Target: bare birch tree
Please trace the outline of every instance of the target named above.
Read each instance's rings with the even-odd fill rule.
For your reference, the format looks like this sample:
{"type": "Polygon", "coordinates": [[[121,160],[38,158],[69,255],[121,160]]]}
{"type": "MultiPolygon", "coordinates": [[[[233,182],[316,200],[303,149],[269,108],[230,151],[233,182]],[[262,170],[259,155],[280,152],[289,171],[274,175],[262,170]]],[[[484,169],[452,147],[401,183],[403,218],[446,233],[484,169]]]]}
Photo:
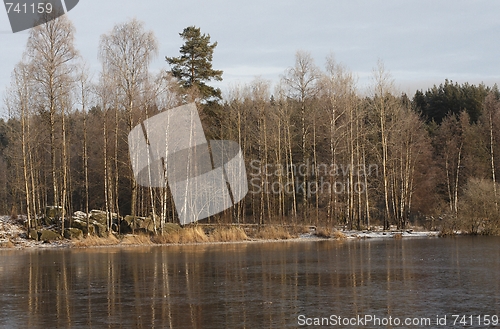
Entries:
{"type": "Polygon", "coordinates": [[[374,100],[373,105],[377,115],[379,123],[380,143],[381,153],[383,189],[384,203],[385,211],[383,224],[384,229],[388,229],[392,218],[390,208],[390,193],[389,152],[389,134],[391,113],[397,105],[393,96],[393,81],[390,75],[385,69],[383,63],[379,60],[377,67],[374,71],[374,78],[375,84],[373,94],[374,100]]]}
{"type": "Polygon", "coordinates": [[[72,76],[75,68],[73,62],[78,57],[78,53],[74,46],[74,28],[71,22],[64,15],[34,28],[30,31],[26,52],[28,61],[31,67],[30,71],[36,84],[37,100],[41,113],[48,113],[49,121],[51,169],[53,197],[53,203],[56,207],[60,205],[61,200],[59,185],[56,137],[56,121],[57,115],[63,113],[62,105],[64,102],[63,98],[68,98],[73,86],[72,76]]]}
{"type": "MultiPolygon", "coordinates": [[[[149,65],[152,60],[158,53],[158,43],[152,31],[145,31],[143,23],[133,19],[127,22],[115,25],[112,31],[101,36],[99,51],[99,56],[103,64],[103,71],[111,76],[115,84],[121,109],[125,110],[127,114],[126,119],[129,132],[134,127],[137,122],[133,115],[134,109],[140,108],[143,101],[144,88],[149,77],[149,65]]],[[[132,192],[131,207],[131,212],[132,216],[136,216],[137,194],[137,185],[131,174],[131,169],[128,170],[131,177],[132,192]]],[[[116,171],[114,175],[119,175],[116,171]]]]}
{"type": "MultiPolygon", "coordinates": [[[[320,73],[318,69],[315,65],[313,59],[309,53],[301,51],[296,52],[296,59],[294,67],[288,69],[282,80],[288,89],[288,97],[297,101],[300,108],[300,121],[301,149],[303,165],[309,167],[309,151],[310,144],[308,140],[310,129],[308,117],[309,113],[313,109],[309,107],[311,99],[315,97],[318,91],[317,84],[320,77],[320,73]]],[[[305,173],[302,181],[303,193],[303,219],[306,219],[308,207],[308,194],[306,190],[308,185],[308,179],[309,173],[305,173]]]]}
{"type": "Polygon", "coordinates": [[[21,124],[21,141],[24,185],[24,189],[26,202],[27,226],[28,230],[32,227],[32,222],[36,217],[36,213],[33,195],[35,193],[30,184],[31,177],[33,176],[32,167],[29,155],[31,153],[30,132],[31,113],[30,108],[34,105],[30,102],[32,95],[32,82],[28,68],[25,62],[20,62],[13,71],[12,84],[5,101],[10,114],[15,117],[19,116],[21,124]]]}

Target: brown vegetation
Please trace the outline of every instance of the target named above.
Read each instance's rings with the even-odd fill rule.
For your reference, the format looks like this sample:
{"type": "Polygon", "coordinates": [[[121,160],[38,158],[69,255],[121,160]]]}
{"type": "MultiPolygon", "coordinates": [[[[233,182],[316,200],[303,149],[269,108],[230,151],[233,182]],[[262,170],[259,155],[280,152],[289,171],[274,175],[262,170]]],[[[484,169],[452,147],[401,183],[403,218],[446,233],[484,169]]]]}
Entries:
{"type": "Polygon", "coordinates": [[[118,245],[121,241],[115,237],[115,236],[111,234],[107,237],[101,238],[102,237],[93,236],[89,236],[83,239],[74,242],[73,246],[81,248],[92,247],[105,246],[118,245]]]}
{"type": "Polygon", "coordinates": [[[329,227],[320,227],[316,229],[316,233],[314,234],[318,237],[325,238],[342,239],[346,239],[346,235],[340,231],[329,227]]]}
{"type": "Polygon", "coordinates": [[[210,241],[208,237],[204,231],[199,225],[190,227],[174,230],[153,236],[152,241],[157,244],[180,244],[195,243],[208,242],[210,241]]]}
{"type": "Polygon", "coordinates": [[[14,248],[15,246],[15,245],[10,239],[5,242],[0,243],[0,248],[14,248]]]}
{"type": "Polygon", "coordinates": [[[209,236],[211,242],[227,242],[240,241],[244,241],[248,239],[247,235],[243,229],[239,227],[221,227],[215,229],[209,236]]]}
{"type": "Polygon", "coordinates": [[[315,234],[317,237],[326,238],[331,238],[333,234],[333,229],[329,227],[318,227],[316,230],[315,234]]]}
{"type": "Polygon", "coordinates": [[[338,230],[335,230],[333,234],[333,238],[338,239],[346,239],[347,237],[344,233],[338,230]]]}
{"type": "Polygon", "coordinates": [[[277,240],[290,239],[293,237],[292,236],[288,228],[289,227],[279,226],[265,226],[262,228],[258,229],[253,237],[260,239],[269,240],[277,240]]]}
{"type": "Polygon", "coordinates": [[[121,241],[120,244],[127,245],[148,245],[153,244],[152,240],[150,235],[139,234],[135,235],[129,234],[130,235],[125,235],[121,241]]]}

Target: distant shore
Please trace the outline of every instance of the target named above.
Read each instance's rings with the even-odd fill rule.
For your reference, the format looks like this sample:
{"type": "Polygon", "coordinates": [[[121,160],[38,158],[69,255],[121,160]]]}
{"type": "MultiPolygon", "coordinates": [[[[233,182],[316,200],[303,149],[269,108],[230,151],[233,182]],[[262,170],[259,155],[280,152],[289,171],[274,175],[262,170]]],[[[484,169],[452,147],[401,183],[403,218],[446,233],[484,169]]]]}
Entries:
{"type": "Polygon", "coordinates": [[[174,229],[162,235],[152,235],[143,233],[118,235],[110,233],[107,237],[90,236],[77,239],[62,239],[51,241],[38,241],[28,238],[24,227],[7,216],[0,217],[0,249],[45,249],[68,248],[117,247],[152,246],[205,245],[247,243],[303,242],[363,239],[390,239],[437,237],[440,233],[436,231],[426,231],[420,228],[413,229],[385,231],[381,230],[365,230],[361,231],[318,228],[311,226],[290,226],[270,225],[262,228],[250,230],[233,225],[214,225],[208,230],[206,225],[203,229],[203,225],[174,229]]]}

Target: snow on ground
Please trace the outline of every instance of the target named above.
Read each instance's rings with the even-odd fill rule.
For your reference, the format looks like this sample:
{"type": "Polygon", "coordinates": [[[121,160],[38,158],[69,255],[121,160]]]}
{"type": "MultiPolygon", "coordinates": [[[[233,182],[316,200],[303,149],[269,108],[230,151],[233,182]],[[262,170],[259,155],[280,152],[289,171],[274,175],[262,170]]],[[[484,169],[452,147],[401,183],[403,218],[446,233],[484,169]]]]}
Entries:
{"type": "Polygon", "coordinates": [[[18,238],[21,234],[25,233],[25,231],[22,226],[21,223],[16,220],[12,220],[9,216],[3,216],[1,217],[0,218],[0,244],[8,242],[10,238],[10,240],[18,238]]]}
{"type": "MultiPolygon", "coordinates": [[[[24,225],[25,219],[20,216],[16,219],[13,219],[9,216],[0,216],[0,248],[14,248],[18,249],[31,248],[49,248],[68,247],[72,245],[68,240],[58,241],[47,243],[27,239],[26,230],[24,225]]],[[[415,231],[411,230],[401,231],[396,230],[386,231],[379,230],[373,231],[365,231],[341,230],[347,239],[358,239],[373,238],[377,239],[388,238],[400,238],[423,237],[434,237],[438,236],[439,232],[431,231],[415,231]]],[[[314,233],[314,229],[309,233],[302,234],[297,238],[291,240],[298,241],[302,241],[325,240],[322,238],[318,238],[314,233]]]]}
{"type": "MultiPolygon", "coordinates": [[[[417,231],[419,232],[411,231],[366,231],[344,230],[346,231],[339,231],[344,234],[347,239],[376,239],[399,238],[403,238],[431,237],[435,237],[439,236],[439,232],[435,231],[417,231]]],[[[302,234],[298,237],[301,239],[318,239],[323,240],[323,238],[318,238],[314,233],[314,231],[302,234]]]]}
{"type": "Polygon", "coordinates": [[[348,238],[386,238],[405,237],[403,238],[410,237],[437,237],[440,232],[432,231],[417,231],[419,232],[411,231],[342,231],[348,238]]]}
{"type": "Polygon", "coordinates": [[[68,243],[63,241],[59,241],[48,243],[41,242],[27,239],[26,230],[24,226],[25,219],[20,216],[16,219],[13,219],[9,216],[0,216],[0,248],[14,248],[18,249],[31,248],[44,248],[63,247],[68,245],[68,243]]]}

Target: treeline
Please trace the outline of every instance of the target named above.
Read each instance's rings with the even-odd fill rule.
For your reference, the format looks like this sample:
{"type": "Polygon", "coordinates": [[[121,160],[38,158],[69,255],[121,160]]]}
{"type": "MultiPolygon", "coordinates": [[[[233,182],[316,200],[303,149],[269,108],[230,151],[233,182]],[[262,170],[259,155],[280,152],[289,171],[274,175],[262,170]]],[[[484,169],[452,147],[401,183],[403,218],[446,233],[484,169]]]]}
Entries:
{"type": "Polygon", "coordinates": [[[152,216],[163,222],[177,222],[170,190],[137,186],[133,177],[127,145],[128,132],[145,119],[186,102],[197,101],[207,139],[224,139],[237,141],[243,149],[250,191],[243,201],[225,212],[207,220],[212,222],[237,223],[308,223],[323,226],[337,225],[360,229],[376,225],[405,227],[409,224],[419,224],[449,232],[460,230],[471,233],[499,234],[498,186],[496,179],[500,149],[500,93],[496,87],[447,82],[410,96],[396,92],[392,79],[380,62],[374,72],[374,84],[367,95],[356,88],[356,79],[348,69],[329,57],[325,69],[318,68],[308,53],[297,52],[295,64],[285,71],[276,87],[259,78],[246,85],[233,87],[221,101],[203,100],[195,86],[187,88],[166,71],[153,76],[149,70],[149,63],[158,53],[157,39],[136,19],[119,25],[102,37],[98,48],[103,70],[92,80],[73,44],[74,27],[64,16],[32,30],[24,57],[12,73],[12,84],[4,98],[9,119],[0,123],[0,212],[27,214],[29,226],[50,206],[59,207],[62,218],[68,218],[77,210],[104,209],[110,217],[127,215],[152,216]]]}

